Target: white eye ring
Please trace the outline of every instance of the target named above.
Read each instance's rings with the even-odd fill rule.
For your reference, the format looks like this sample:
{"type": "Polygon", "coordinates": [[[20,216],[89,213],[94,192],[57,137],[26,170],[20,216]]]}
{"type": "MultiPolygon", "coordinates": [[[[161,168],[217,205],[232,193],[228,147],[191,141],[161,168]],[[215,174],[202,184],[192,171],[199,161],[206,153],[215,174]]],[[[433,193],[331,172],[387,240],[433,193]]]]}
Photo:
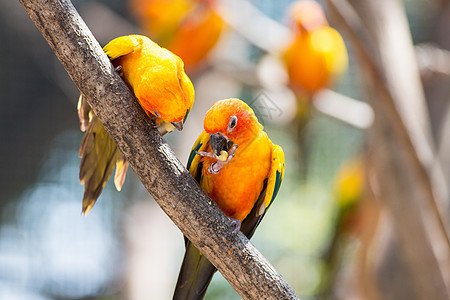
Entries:
{"type": "Polygon", "coordinates": [[[232,116],[229,122],[228,127],[228,132],[230,132],[234,129],[237,124],[237,118],[236,116],[232,116]]]}

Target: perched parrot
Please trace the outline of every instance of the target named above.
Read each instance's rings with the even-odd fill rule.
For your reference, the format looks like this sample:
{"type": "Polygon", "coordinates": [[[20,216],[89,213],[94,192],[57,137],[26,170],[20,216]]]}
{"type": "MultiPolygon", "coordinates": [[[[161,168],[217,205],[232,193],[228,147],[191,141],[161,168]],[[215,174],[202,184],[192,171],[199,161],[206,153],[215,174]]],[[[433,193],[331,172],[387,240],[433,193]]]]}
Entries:
{"type": "Polygon", "coordinates": [[[330,87],[339,76],[347,69],[348,61],[347,51],[342,37],[336,30],[329,26],[323,10],[320,4],[314,1],[296,1],[288,8],[291,21],[292,40],[284,50],[282,56],[290,82],[290,86],[296,95],[297,101],[297,111],[293,126],[296,130],[299,157],[298,161],[300,169],[305,176],[308,172],[308,153],[306,127],[310,119],[312,103],[315,93],[324,88],[330,87]]]}
{"type": "Polygon", "coordinates": [[[293,24],[294,38],[285,51],[283,57],[291,83],[295,89],[299,89],[304,93],[311,95],[320,89],[326,87],[332,83],[334,79],[340,75],[347,69],[348,61],[348,57],[345,45],[341,36],[336,30],[329,26],[324,13],[320,5],[314,1],[296,1],[290,8],[293,24]]]}
{"type": "MultiPolygon", "coordinates": [[[[194,144],[188,161],[187,168],[201,186],[216,203],[219,207],[236,225],[236,233],[239,229],[250,239],[256,228],[276,196],[284,176],[284,154],[281,147],[272,143],[250,107],[239,99],[227,99],[219,101],[213,105],[207,113],[204,120],[204,130],[194,144]]],[[[210,281],[216,269],[189,240],[185,238],[186,250],[174,294],[173,299],[203,299],[210,281]]]]}
{"type": "Polygon", "coordinates": [[[130,10],[136,17],[140,25],[154,40],[182,58],[188,70],[193,70],[208,54],[217,42],[225,26],[225,22],[216,11],[217,0],[130,0],[130,10]]]}
{"type": "MultiPolygon", "coordinates": [[[[159,131],[163,135],[176,129],[182,130],[183,124],[194,102],[194,91],[192,83],[184,71],[184,65],[181,59],[166,49],[162,48],[145,36],[135,35],[117,37],[107,44],[103,49],[112,62],[118,72],[134,94],[147,115],[153,119],[159,131]]],[[[79,152],[81,159],[79,179],[81,184],[85,184],[82,212],[86,215],[95,203],[116,165],[115,186],[120,191],[125,179],[128,164],[119,150],[91,109],[84,96],[80,95],[78,106],[78,112],[81,130],[86,132],[82,140],[79,152]]]]}

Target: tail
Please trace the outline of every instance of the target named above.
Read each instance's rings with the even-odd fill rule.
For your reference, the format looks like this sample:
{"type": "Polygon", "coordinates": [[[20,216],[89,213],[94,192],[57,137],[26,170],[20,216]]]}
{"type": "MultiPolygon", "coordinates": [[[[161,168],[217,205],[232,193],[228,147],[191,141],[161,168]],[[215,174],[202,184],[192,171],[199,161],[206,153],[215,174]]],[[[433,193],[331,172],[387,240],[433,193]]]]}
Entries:
{"type": "Polygon", "coordinates": [[[82,158],[80,166],[80,174],[79,172],[80,183],[85,185],[85,189],[83,199],[83,206],[82,210],[83,214],[87,214],[93,206],[100,195],[114,168],[117,163],[115,179],[116,188],[120,190],[124,182],[126,173],[128,167],[128,163],[118,149],[114,142],[106,131],[101,123],[93,113],[81,95],[78,108],[80,120],[80,126],[83,131],[86,130],[85,134],[83,137],[79,151],[79,156],[82,158]]]}
{"type": "Polygon", "coordinates": [[[203,254],[201,254],[199,250],[187,240],[185,254],[174,293],[173,300],[199,300],[203,299],[209,284],[216,270],[216,269],[203,254]]]}

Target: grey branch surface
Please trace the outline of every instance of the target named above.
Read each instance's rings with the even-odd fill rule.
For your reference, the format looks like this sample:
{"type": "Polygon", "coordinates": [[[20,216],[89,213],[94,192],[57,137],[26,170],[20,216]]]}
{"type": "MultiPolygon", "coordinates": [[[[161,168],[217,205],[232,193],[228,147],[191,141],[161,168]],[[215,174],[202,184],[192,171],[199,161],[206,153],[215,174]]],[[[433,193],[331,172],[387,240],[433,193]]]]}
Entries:
{"type": "Polygon", "coordinates": [[[233,235],[230,221],[200,187],[176,157],[173,152],[157,131],[125,84],[115,72],[108,58],[69,0],[52,1],[40,0],[19,0],[22,4],[80,91],[89,99],[89,103],[146,188],[166,213],[181,230],[218,269],[240,295],[245,299],[298,299],[297,295],[273,267],[254,247],[242,233],[233,235]]]}

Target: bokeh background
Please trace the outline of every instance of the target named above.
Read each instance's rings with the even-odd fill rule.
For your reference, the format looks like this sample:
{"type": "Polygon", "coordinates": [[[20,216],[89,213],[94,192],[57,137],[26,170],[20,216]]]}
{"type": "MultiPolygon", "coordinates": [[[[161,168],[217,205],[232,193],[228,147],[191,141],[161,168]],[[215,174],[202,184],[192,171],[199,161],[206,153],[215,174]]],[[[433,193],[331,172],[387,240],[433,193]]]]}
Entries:
{"type": "MultiPolygon", "coordinates": [[[[273,142],[282,146],[286,156],[286,176],[277,198],[251,241],[283,276],[302,299],[369,299],[359,288],[361,252],[367,251],[371,238],[361,238],[368,229],[371,237],[377,226],[373,216],[380,214],[380,208],[373,204],[361,212],[355,209],[365,196],[363,158],[366,145],[365,134],[373,119],[373,112],[364,101],[361,74],[353,49],[343,34],[348,53],[348,68],[315,91],[307,91],[290,81],[282,55],[297,32],[289,11],[292,1],[226,1],[74,0],[73,3],[102,46],[117,36],[138,33],[148,35],[181,56],[196,90],[196,102],[183,131],[170,134],[166,138],[182,162],[186,162],[192,145],[202,129],[202,120],[208,108],[219,99],[238,97],[252,106],[273,142]],[[337,103],[337,116],[328,108],[337,103]]],[[[154,201],[130,169],[122,192],[117,192],[110,181],[96,204],[87,216],[80,215],[83,189],[78,180],[78,150],[83,134],[79,129],[76,107],[79,92],[18,1],[0,0],[0,299],[171,299],[184,251],[183,235],[154,201]]],[[[400,3],[405,6],[414,45],[432,42],[440,47],[450,49],[449,1],[406,0],[400,3]]],[[[450,86],[443,62],[441,73],[434,75],[432,65],[423,78],[434,136],[440,132],[450,94],[450,86]]],[[[382,299],[415,299],[414,289],[409,282],[408,270],[401,276],[387,277],[390,284],[404,287],[403,294],[394,294],[388,283],[377,286],[382,299]]],[[[206,299],[241,299],[228,283],[217,272],[206,295],[206,299]]],[[[401,263],[397,256],[384,272],[389,275],[401,263]]],[[[423,65],[428,63],[427,56],[421,55],[423,65]]]]}

